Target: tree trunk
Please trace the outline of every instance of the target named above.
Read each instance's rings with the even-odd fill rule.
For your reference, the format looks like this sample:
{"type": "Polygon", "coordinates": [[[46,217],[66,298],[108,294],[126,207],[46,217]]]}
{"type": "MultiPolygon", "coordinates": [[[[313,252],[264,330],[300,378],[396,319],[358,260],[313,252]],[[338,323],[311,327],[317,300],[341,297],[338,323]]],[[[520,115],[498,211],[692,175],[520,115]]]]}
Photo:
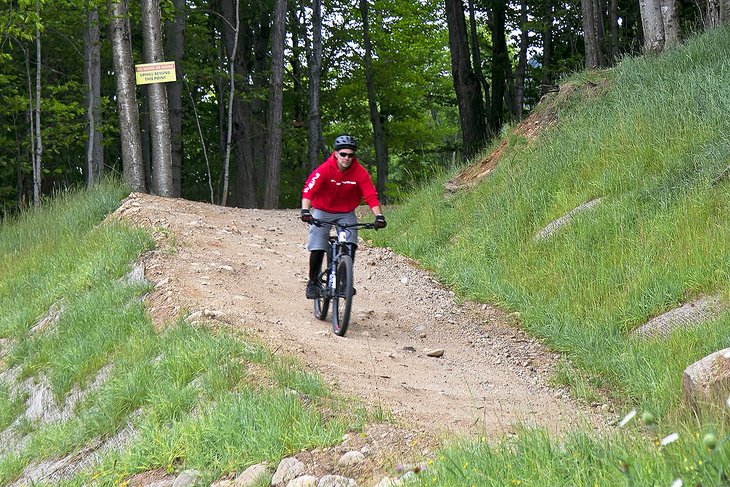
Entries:
{"type": "Polygon", "coordinates": [[[610,56],[610,65],[614,65],[618,60],[619,53],[618,48],[618,0],[609,0],[609,9],[608,16],[610,24],[610,44],[609,48],[610,56]]]}
{"type": "Polygon", "coordinates": [[[585,51],[585,65],[586,69],[594,69],[599,68],[602,64],[599,36],[598,37],[597,17],[600,13],[597,8],[595,0],[581,0],[585,51]]]}
{"type": "Polygon", "coordinates": [[[151,132],[149,94],[149,84],[140,85],[140,98],[139,102],[140,108],[140,124],[141,144],[143,163],[145,182],[146,187],[151,190],[154,188],[152,160],[151,132]]]}
{"type": "MultiPolygon", "coordinates": [[[[161,196],[173,197],[172,161],[170,139],[170,131],[166,89],[164,83],[152,83],[148,85],[152,152],[153,185],[154,193],[161,196]]],[[[154,63],[164,61],[161,32],[159,0],[142,0],[142,19],[143,49],[145,63],[154,63]]]]}
{"type": "Polygon", "coordinates": [[[286,31],[287,0],[276,0],[273,24],[271,55],[271,73],[269,107],[268,117],[269,129],[267,148],[266,175],[266,188],[264,198],[264,208],[278,208],[280,184],[282,141],[283,82],[284,68],[284,39],[286,31]]]}
{"type": "Polygon", "coordinates": [[[119,117],[119,125],[123,164],[124,179],[133,191],[140,192],[146,192],[139,124],[139,114],[136,100],[135,81],[132,58],[130,33],[127,15],[127,0],[113,0],[111,6],[111,33],[113,60],[116,85],[117,108],[119,117]]]}
{"type": "Polygon", "coordinates": [[[730,25],[730,0],[720,0],[719,18],[721,25],[730,25]]]}
{"type": "MultiPolygon", "coordinates": [[[[27,87],[28,91],[28,112],[27,114],[29,130],[29,146],[30,148],[29,155],[31,162],[31,170],[33,178],[33,189],[34,201],[35,203],[36,183],[36,151],[35,146],[36,142],[35,137],[35,128],[34,115],[35,111],[34,106],[34,98],[33,81],[31,76],[30,59],[30,47],[26,45],[23,45],[23,49],[25,61],[27,87]]],[[[38,188],[40,188],[40,181],[38,184],[38,188]]]]}
{"type": "Polygon", "coordinates": [[[464,12],[462,0],[445,0],[453,81],[459,109],[463,146],[463,157],[467,159],[473,157],[483,146],[487,138],[487,129],[484,124],[483,103],[479,81],[471,66],[467,38],[464,12]]]}
{"type": "Polygon", "coordinates": [[[166,84],[169,109],[169,118],[171,149],[172,181],[172,196],[181,197],[183,151],[182,134],[182,86],[184,74],[183,64],[184,46],[184,37],[186,14],[186,0],[172,0],[175,12],[173,20],[166,23],[166,52],[170,59],[175,62],[177,81],[166,84]]]}
{"type": "MultiPolygon", "coordinates": [[[[268,100],[259,96],[254,96],[249,105],[250,110],[249,125],[250,142],[246,152],[249,161],[243,161],[247,168],[253,168],[252,175],[240,189],[245,189],[246,207],[258,207],[263,203],[264,185],[266,178],[267,131],[271,128],[267,119],[268,111],[268,100]]],[[[257,18],[257,23],[253,39],[253,68],[252,73],[253,84],[252,88],[255,93],[262,93],[269,86],[270,50],[271,32],[272,26],[271,18],[273,13],[264,2],[257,18]]]]}
{"type": "MultiPolygon", "coordinates": [[[[320,141],[322,138],[322,128],[320,108],[320,86],[322,59],[322,29],[321,0],[312,0],[312,38],[311,49],[308,57],[309,71],[309,85],[308,89],[309,95],[308,140],[308,151],[309,169],[312,170],[321,162],[320,153],[320,141]]],[[[322,152],[322,159],[326,155],[322,152]]]]}
{"type": "MultiPolygon", "coordinates": [[[[42,147],[41,114],[41,50],[40,29],[39,22],[36,26],[36,35],[35,39],[36,51],[36,79],[35,94],[36,98],[35,111],[35,135],[36,141],[35,146],[34,169],[33,173],[34,177],[34,204],[36,207],[40,206],[42,165],[41,161],[42,157],[42,147]]],[[[36,15],[40,20],[40,1],[36,0],[35,4],[36,8],[36,15]]]]}
{"type": "Polygon", "coordinates": [[[223,2],[224,33],[226,40],[228,54],[229,72],[229,94],[227,116],[227,128],[225,144],[225,153],[223,165],[223,187],[221,197],[221,205],[226,206],[228,197],[231,149],[233,126],[235,83],[235,66],[240,26],[239,1],[235,0],[232,10],[228,1],[223,2]],[[232,25],[226,21],[231,18],[235,19],[232,25]]]}
{"type": "Polygon", "coordinates": [[[499,133],[503,123],[505,90],[509,66],[509,60],[506,43],[505,32],[505,0],[496,0],[493,2],[492,17],[492,42],[493,48],[492,71],[492,110],[490,122],[490,126],[493,133],[499,133]]]}
{"type": "Polygon", "coordinates": [[[552,89],[552,51],[553,29],[554,22],[553,5],[553,0],[547,0],[545,22],[545,31],[543,34],[543,53],[542,66],[543,70],[542,75],[542,82],[541,95],[544,95],[552,89]]]}
{"type": "Polygon", "coordinates": [[[369,30],[368,4],[368,0],[360,0],[360,11],[363,22],[364,69],[365,73],[366,87],[371,123],[373,128],[377,173],[376,188],[383,203],[387,202],[386,189],[386,185],[388,170],[388,151],[384,133],[383,122],[378,107],[372,64],[372,48],[369,30]]]}
{"type": "Polygon", "coordinates": [[[710,29],[718,27],[721,25],[720,12],[722,0],[706,0],[706,5],[705,20],[704,25],[705,29],[710,29]]]}
{"type": "MultiPolygon", "coordinates": [[[[483,72],[477,30],[476,14],[475,13],[474,0],[468,0],[468,4],[470,24],[470,33],[473,68],[482,88],[482,98],[484,102],[483,114],[485,127],[488,127],[487,121],[490,113],[490,86],[483,72]]],[[[492,134],[487,130],[486,141],[491,140],[492,134]]]]}
{"type": "Polygon", "coordinates": [[[664,37],[664,49],[671,48],[679,43],[679,22],[677,17],[676,0],[659,0],[660,10],[663,25],[664,37]]]}
{"type": "Polygon", "coordinates": [[[522,0],[521,4],[520,25],[520,44],[517,67],[515,73],[515,91],[513,111],[514,119],[518,121],[522,119],[524,98],[526,70],[527,68],[527,52],[529,45],[529,35],[528,24],[527,5],[526,0],[522,0]]]}
{"type": "Polygon", "coordinates": [[[98,128],[101,124],[101,108],[100,104],[101,88],[101,68],[99,22],[98,10],[94,8],[87,11],[87,25],[84,38],[85,50],[85,68],[84,73],[87,86],[87,106],[86,111],[88,126],[86,181],[88,187],[97,183],[102,179],[104,166],[103,159],[102,135],[98,128]]]}
{"type": "Polygon", "coordinates": [[[661,52],[665,46],[665,42],[664,23],[662,17],[660,0],[640,0],[639,4],[641,15],[644,38],[644,43],[643,48],[644,52],[661,52]]]}

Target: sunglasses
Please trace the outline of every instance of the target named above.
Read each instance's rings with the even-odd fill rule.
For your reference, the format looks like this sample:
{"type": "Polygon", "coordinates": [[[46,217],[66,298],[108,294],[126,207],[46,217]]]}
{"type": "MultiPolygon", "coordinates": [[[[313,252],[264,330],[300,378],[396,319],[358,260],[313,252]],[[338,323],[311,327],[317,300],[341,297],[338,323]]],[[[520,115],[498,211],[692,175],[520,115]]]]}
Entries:
{"type": "Polygon", "coordinates": [[[355,153],[339,152],[338,155],[344,158],[344,157],[353,158],[355,157],[355,153]]]}

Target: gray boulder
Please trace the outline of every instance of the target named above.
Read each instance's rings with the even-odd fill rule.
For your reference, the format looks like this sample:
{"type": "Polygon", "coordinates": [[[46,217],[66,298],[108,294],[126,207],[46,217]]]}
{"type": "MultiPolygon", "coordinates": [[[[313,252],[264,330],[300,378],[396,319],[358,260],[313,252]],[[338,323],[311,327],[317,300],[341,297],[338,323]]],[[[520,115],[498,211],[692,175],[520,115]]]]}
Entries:
{"type": "Polygon", "coordinates": [[[685,369],[682,381],[683,395],[685,402],[696,410],[703,409],[707,406],[724,408],[730,392],[730,347],[713,353],[696,362],[685,369]]]}

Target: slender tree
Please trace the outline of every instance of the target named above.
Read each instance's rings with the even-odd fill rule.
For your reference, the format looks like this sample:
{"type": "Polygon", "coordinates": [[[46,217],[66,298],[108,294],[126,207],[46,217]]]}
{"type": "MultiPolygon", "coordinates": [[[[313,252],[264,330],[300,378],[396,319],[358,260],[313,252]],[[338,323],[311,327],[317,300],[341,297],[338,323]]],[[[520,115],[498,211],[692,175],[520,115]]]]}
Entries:
{"type": "Polygon", "coordinates": [[[87,89],[87,99],[86,112],[88,127],[86,162],[86,181],[89,186],[98,183],[103,175],[104,165],[102,143],[102,133],[99,129],[102,123],[101,114],[101,46],[99,28],[99,15],[96,7],[87,2],[87,23],[84,35],[85,54],[84,59],[84,73],[87,89]]]}
{"type": "Polygon", "coordinates": [[[619,22],[618,13],[618,0],[609,0],[609,6],[608,15],[610,35],[609,54],[610,55],[609,64],[612,65],[618,61],[619,54],[618,35],[619,22]]]}
{"type": "MultiPolygon", "coordinates": [[[[312,0],[312,14],[311,43],[308,52],[309,76],[309,84],[308,88],[309,98],[308,137],[308,151],[309,169],[312,170],[320,163],[320,153],[321,143],[323,139],[320,106],[320,87],[322,60],[322,29],[321,0],[312,0]]],[[[324,157],[326,151],[322,150],[321,156],[324,157]]]]}
{"type": "Polygon", "coordinates": [[[492,38],[492,70],[491,74],[492,82],[492,93],[490,126],[493,133],[498,133],[504,121],[504,102],[506,94],[507,80],[511,72],[509,56],[507,49],[505,25],[506,23],[506,0],[492,0],[491,20],[492,38]]]}
{"type": "Polygon", "coordinates": [[[678,42],[678,24],[676,16],[676,8],[674,0],[640,0],[639,4],[642,22],[644,37],[644,43],[643,48],[645,52],[660,52],[670,47],[678,42]]]}
{"type": "Polygon", "coordinates": [[[370,21],[368,11],[368,0],[360,0],[360,11],[363,23],[364,70],[365,74],[367,96],[371,122],[373,130],[377,172],[376,184],[376,188],[383,202],[387,202],[386,188],[386,184],[388,169],[388,153],[384,130],[384,124],[378,107],[375,83],[373,69],[373,64],[372,45],[370,35],[370,21]]]}
{"type": "Polygon", "coordinates": [[[35,153],[33,171],[34,189],[33,193],[34,197],[34,204],[36,207],[40,206],[41,191],[42,159],[43,150],[41,124],[41,89],[42,85],[41,78],[41,69],[42,65],[41,56],[40,6],[40,1],[36,0],[35,4],[37,21],[36,26],[35,47],[36,45],[36,62],[35,105],[34,120],[35,126],[35,153]]]}
{"type": "Polygon", "coordinates": [[[133,191],[146,192],[144,169],[142,153],[138,110],[136,98],[131,46],[131,41],[127,10],[127,0],[113,0],[111,4],[111,19],[110,24],[114,69],[116,84],[116,95],[119,120],[119,127],[124,179],[133,191]]]}
{"type": "Polygon", "coordinates": [[[518,61],[515,73],[515,92],[513,108],[513,119],[518,120],[522,119],[523,112],[525,85],[525,81],[527,66],[527,51],[529,47],[529,36],[528,15],[527,0],[522,0],[520,11],[520,42],[518,54],[518,61]]]}
{"type": "Polygon", "coordinates": [[[267,149],[266,176],[266,188],[264,198],[264,208],[278,208],[281,166],[282,136],[283,84],[284,66],[284,40],[286,29],[287,0],[275,0],[271,54],[272,59],[268,118],[269,126],[267,149]]]}
{"type": "Polygon", "coordinates": [[[226,113],[227,118],[225,146],[225,152],[223,164],[223,187],[221,197],[221,205],[226,207],[229,189],[229,182],[230,160],[232,143],[233,129],[234,106],[236,54],[238,49],[238,44],[240,25],[239,1],[235,0],[232,9],[229,1],[223,1],[224,36],[228,42],[226,44],[228,53],[229,88],[228,109],[226,113]],[[229,18],[234,18],[233,24],[229,23],[229,18]]]}
{"type": "Polygon", "coordinates": [[[463,156],[467,159],[473,156],[486,143],[487,129],[484,123],[483,104],[479,81],[471,66],[466,30],[464,11],[462,0],[445,0],[453,81],[459,109],[463,146],[463,156]]]}
{"type": "MultiPolygon", "coordinates": [[[[173,196],[172,162],[169,119],[166,89],[164,83],[152,83],[148,85],[149,112],[151,133],[151,144],[153,183],[154,194],[169,197],[173,196]]],[[[146,63],[164,62],[161,33],[159,0],[142,0],[142,18],[143,52],[146,63]]]]}
{"type": "Polygon", "coordinates": [[[171,145],[172,184],[172,196],[177,197],[181,196],[181,187],[183,152],[182,129],[182,86],[184,75],[183,63],[184,45],[184,35],[186,20],[186,0],[173,0],[174,14],[173,18],[166,23],[165,49],[170,60],[175,61],[177,81],[166,84],[169,112],[170,139],[171,145]]]}
{"type": "MultiPolygon", "coordinates": [[[[584,37],[585,53],[585,67],[588,69],[594,69],[603,66],[603,58],[601,48],[601,44],[599,36],[598,19],[600,15],[596,0],[581,0],[584,37]]],[[[652,2],[657,0],[648,0],[652,2]]]]}
{"type": "MultiPolygon", "coordinates": [[[[468,0],[468,4],[470,24],[470,39],[473,68],[483,90],[482,97],[484,101],[484,107],[483,116],[485,117],[484,124],[488,128],[487,121],[489,119],[490,107],[490,88],[489,83],[483,73],[481,56],[479,43],[479,39],[477,31],[476,10],[475,9],[474,0],[468,0]]],[[[491,139],[491,134],[488,130],[487,140],[491,139]]]]}
{"type": "Polygon", "coordinates": [[[554,0],[546,0],[544,23],[544,31],[542,35],[543,45],[542,72],[542,81],[541,96],[546,94],[551,88],[552,84],[552,61],[554,14],[554,0]]]}

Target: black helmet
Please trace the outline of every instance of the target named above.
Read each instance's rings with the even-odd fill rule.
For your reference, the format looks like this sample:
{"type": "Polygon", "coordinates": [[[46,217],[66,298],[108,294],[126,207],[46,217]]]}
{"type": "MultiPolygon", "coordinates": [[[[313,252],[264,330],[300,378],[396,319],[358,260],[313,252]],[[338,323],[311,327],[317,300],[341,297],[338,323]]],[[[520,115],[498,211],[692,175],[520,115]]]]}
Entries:
{"type": "Polygon", "coordinates": [[[348,148],[353,150],[353,151],[357,150],[357,143],[354,137],[347,135],[340,135],[335,139],[334,144],[334,148],[336,151],[344,148],[348,148]]]}

